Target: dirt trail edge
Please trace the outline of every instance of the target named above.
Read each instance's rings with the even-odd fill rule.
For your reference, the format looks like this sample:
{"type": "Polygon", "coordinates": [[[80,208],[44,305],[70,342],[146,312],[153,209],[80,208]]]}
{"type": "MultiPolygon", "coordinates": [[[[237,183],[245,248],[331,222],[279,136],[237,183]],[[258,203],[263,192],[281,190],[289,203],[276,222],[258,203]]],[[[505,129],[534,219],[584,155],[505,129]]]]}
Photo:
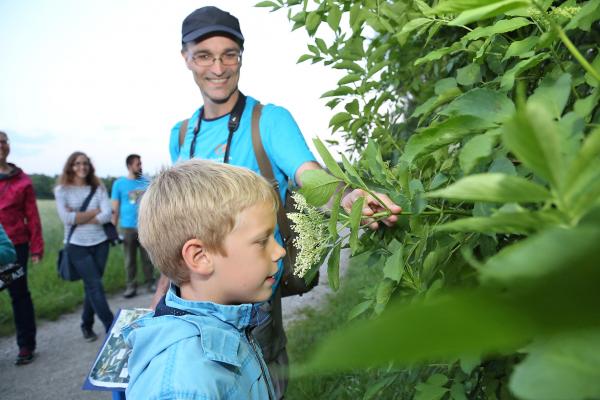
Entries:
{"type": "MultiPolygon", "coordinates": [[[[55,321],[38,321],[38,327],[36,359],[32,364],[18,367],[14,365],[17,350],[14,336],[0,338],[0,397],[4,400],[84,399],[88,400],[97,399],[111,399],[110,392],[96,391],[82,391],[81,387],[95,357],[104,339],[104,334],[99,332],[101,324],[97,322],[94,327],[100,338],[96,342],[88,343],[83,340],[79,326],[81,308],[75,312],[64,315],[55,321]]],[[[287,326],[291,321],[298,318],[301,310],[307,307],[316,307],[330,291],[327,282],[326,267],[321,267],[320,284],[310,292],[302,296],[294,296],[283,299],[284,324],[287,326]]],[[[131,299],[124,299],[121,294],[114,295],[108,298],[111,309],[115,312],[120,308],[147,307],[151,300],[151,294],[143,293],[131,299]]],[[[340,271],[344,271],[347,264],[347,257],[343,253],[340,271]]]]}

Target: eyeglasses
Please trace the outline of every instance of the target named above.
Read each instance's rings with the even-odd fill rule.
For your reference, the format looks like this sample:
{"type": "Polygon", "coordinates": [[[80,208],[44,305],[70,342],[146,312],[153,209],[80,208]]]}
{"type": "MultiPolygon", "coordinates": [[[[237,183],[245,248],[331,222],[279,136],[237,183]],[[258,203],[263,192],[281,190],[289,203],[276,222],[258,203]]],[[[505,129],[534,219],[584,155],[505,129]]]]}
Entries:
{"type": "Polygon", "coordinates": [[[241,53],[234,51],[228,52],[216,57],[210,54],[206,53],[195,54],[192,58],[193,63],[197,66],[204,67],[212,66],[216,62],[217,58],[223,66],[233,66],[238,65],[241,61],[241,53]]]}

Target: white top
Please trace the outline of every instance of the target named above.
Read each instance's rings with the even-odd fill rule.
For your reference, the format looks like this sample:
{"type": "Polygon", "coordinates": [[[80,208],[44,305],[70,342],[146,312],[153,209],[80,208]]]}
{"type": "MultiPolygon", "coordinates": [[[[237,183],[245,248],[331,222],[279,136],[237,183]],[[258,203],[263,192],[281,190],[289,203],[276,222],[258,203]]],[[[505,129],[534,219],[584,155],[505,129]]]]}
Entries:
{"type": "MultiPolygon", "coordinates": [[[[103,186],[99,186],[86,209],[87,210],[98,209],[102,210],[95,218],[101,223],[97,224],[90,223],[77,225],[69,243],[81,246],[93,246],[108,240],[101,224],[110,222],[112,214],[112,210],[109,198],[106,190],[103,186]]],[[[56,205],[59,217],[64,224],[64,242],[66,243],[67,238],[72,226],[75,221],[76,214],[81,207],[85,199],[90,194],[91,186],[76,186],[72,185],[66,186],[59,185],[54,190],[56,205]]]]}

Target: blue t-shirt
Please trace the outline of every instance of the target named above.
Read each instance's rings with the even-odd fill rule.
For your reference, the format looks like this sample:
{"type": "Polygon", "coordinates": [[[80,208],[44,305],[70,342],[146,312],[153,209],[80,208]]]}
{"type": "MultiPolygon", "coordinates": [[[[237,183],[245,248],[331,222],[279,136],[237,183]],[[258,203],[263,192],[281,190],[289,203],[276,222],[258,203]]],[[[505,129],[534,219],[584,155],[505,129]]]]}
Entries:
{"type": "Polygon", "coordinates": [[[119,225],[123,228],[128,228],[137,229],[137,222],[139,203],[142,195],[149,185],[149,182],[147,178],[143,176],[137,179],[130,179],[126,177],[119,177],[113,184],[112,189],[111,200],[115,200],[119,201],[119,225]]]}
{"type": "MultiPolygon", "coordinates": [[[[284,201],[289,177],[294,182],[296,170],[306,162],[316,160],[309,149],[299,128],[289,111],[282,107],[271,104],[267,104],[263,107],[260,120],[260,132],[263,146],[273,168],[273,174],[279,183],[281,197],[284,201]]],[[[204,159],[223,162],[228,134],[229,113],[219,118],[212,120],[203,120],[196,141],[194,157],[204,159]]],[[[253,150],[251,129],[252,111],[257,101],[248,95],[238,130],[234,134],[232,139],[229,160],[230,164],[248,168],[260,174],[260,170],[253,150]]],[[[190,158],[190,149],[193,136],[193,132],[199,117],[198,109],[190,119],[182,147],[180,152],[179,145],[179,129],[181,122],[177,123],[172,129],[170,139],[170,155],[173,163],[190,158]]]]}
{"type": "MultiPolygon", "coordinates": [[[[288,184],[288,178],[295,183],[295,174],[298,168],[306,162],[315,161],[315,158],[309,149],[299,128],[289,111],[282,107],[271,104],[267,104],[262,108],[259,126],[262,143],[273,169],[273,175],[278,182],[280,190],[280,197],[283,204],[288,184]]],[[[232,138],[229,156],[229,164],[248,168],[260,175],[260,169],[254,153],[251,128],[253,107],[258,101],[248,95],[239,126],[232,138]]],[[[229,113],[216,119],[202,121],[200,131],[197,136],[195,147],[194,158],[198,158],[223,162],[228,135],[229,113]]],[[[193,136],[193,132],[199,118],[200,110],[197,110],[190,118],[183,145],[179,149],[179,129],[182,122],[178,122],[172,129],[169,146],[172,163],[190,159],[190,149],[193,136]]],[[[283,269],[283,261],[280,259],[277,284],[272,287],[274,293],[280,280],[283,269]]],[[[282,240],[277,228],[274,236],[281,245],[282,240]]]]}

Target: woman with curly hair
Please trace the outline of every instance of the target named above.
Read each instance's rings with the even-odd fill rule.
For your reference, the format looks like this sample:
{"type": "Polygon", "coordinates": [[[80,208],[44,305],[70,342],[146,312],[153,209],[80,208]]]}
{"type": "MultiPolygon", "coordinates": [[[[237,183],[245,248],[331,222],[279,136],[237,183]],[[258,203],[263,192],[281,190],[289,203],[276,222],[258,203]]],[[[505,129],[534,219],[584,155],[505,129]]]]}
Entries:
{"type": "Polygon", "coordinates": [[[82,316],[81,329],[85,340],[90,342],[96,340],[97,336],[92,328],[94,321],[94,314],[98,315],[107,333],[113,321],[113,314],[108,305],[103,287],[102,278],[108,257],[109,245],[102,225],[110,221],[112,212],[109,198],[106,189],[95,174],[95,169],[88,156],[81,152],[74,152],[67,159],[57,185],[54,191],[58,213],[64,224],[66,250],[73,265],[83,281],[85,295],[82,316]],[[80,211],[84,201],[91,194],[90,202],[84,211],[80,211]]]}

